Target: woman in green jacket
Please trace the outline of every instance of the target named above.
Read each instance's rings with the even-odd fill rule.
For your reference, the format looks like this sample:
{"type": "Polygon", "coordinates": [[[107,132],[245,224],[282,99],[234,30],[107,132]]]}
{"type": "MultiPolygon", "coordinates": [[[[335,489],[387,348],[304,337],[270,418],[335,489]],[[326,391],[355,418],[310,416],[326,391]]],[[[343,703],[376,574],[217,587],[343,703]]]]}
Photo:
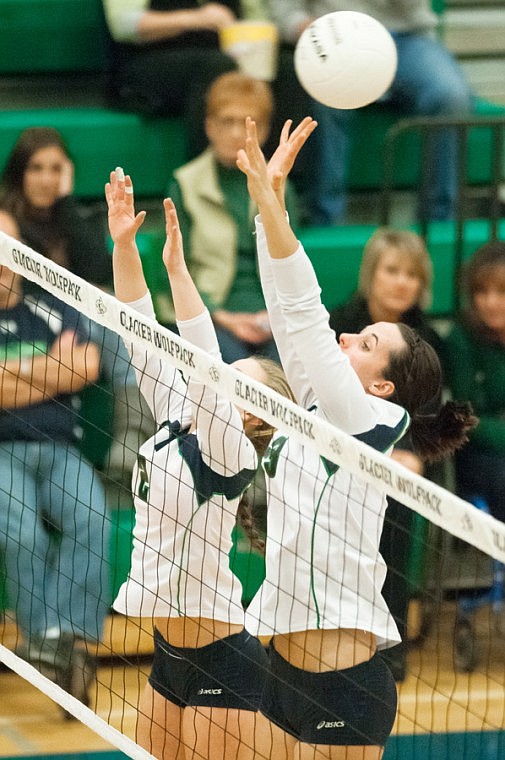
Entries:
{"type": "Polygon", "coordinates": [[[446,340],[447,357],[446,364],[447,381],[454,397],[469,399],[481,422],[471,433],[469,443],[456,454],[456,477],[458,492],[464,497],[483,496],[487,502],[491,513],[496,519],[505,520],[505,242],[492,241],[479,248],[468,263],[464,273],[463,287],[464,307],[461,315],[446,340]]]}

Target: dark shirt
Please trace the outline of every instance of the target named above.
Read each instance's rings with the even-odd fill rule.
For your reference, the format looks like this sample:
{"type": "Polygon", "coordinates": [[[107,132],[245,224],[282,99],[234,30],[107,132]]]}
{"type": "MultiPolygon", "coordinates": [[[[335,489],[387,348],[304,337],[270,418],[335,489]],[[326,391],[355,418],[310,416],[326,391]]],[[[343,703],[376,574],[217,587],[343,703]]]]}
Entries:
{"type": "Polygon", "coordinates": [[[453,398],[469,400],[479,418],[479,425],[471,432],[470,441],[472,446],[484,452],[505,456],[505,346],[499,342],[487,340],[476,334],[464,322],[456,322],[446,340],[447,351],[446,371],[453,398]]]}
{"type": "MultiPolygon", "coordinates": [[[[374,322],[369,312],[367,301],[362,295],[355,293],[349,301],[331,311],[330,316],[330,326],[336,333],[337,339],[341,332],[358,333],[374,322]]],[[[428,318],[417,305],[403,313],[400,321],[415,330],[418,335],[429,343],[436,350],[438,355],[442,357],[443,347],[443,342],[439,335],[431,326],[428,318]]]]}
{"type": "MultiPolygon", "coordinates": [[[[42,352],[47,354],[57,337],[66,329],[78,330],[80,315],[73,309],[47,293],[42,296],[25,295],[13,309],[0,309],[0,362],[23,358],[31,359],[42,352]]],[[[71,442],[76,440],[76,423],[75,396],[68,394],[64,394],[19,409],[0,409],[0,440],[19,440],[42,441],[47,439],[71,442]]],[[[86,337],[80,332],[80,338],[86,337]]]]}
{"type": "MultiPolygon", "coordinates": [[[[199,47],[219,47],[219,38],[217,32],[210,30],[195,30],[176,35],[156,42],[148,42],[141,45],[133,43],[114,43],[120,57],[142,56],[143,50],[156,48],[175,49],[185,48],[194,46],[199,47]]],[[[151,0],[149,8],[153,11],[166,11],[193,10],[200,8],[203,3],[196,0],[151,0]]],[[[219,4],[229,7],[239,19],[241,15],[240,0],[218,0],[219,4]]]]}
{"type": "MultiPolygon", "coordinates": [[[[58,200],[54,205],[49,216],[26,216],[17,220],[22,240],[34,250],[55,262],[64,266],[74,274],[93,284],[106,286],[112,284],[112,261],[108,246],[107,230],[105,224],[105,217],[86,209],[73,196],[66,196],[58,200]]],[[[31,293],[32,286],[25,282],[31,293]]]]}

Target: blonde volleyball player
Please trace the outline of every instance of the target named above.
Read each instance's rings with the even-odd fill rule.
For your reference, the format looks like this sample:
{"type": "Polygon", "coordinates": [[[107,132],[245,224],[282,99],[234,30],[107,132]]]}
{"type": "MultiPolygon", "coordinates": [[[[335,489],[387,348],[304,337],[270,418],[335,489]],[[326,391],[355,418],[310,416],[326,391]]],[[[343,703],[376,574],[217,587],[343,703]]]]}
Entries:
{"type": "MultiPolygon", "coordinates": [[[[239,499],[254,476],[259,461],[255,445],[261,449],[272,435],[272,429],[258,418],[235,407],[199,382],[191,380],[187,386],[178,372],[144,349],[129,345],[140,387],[159,425],[158,433],[141,447],[133,480],[136,515],[131,571],[114,604],[117,612],[153,620],[155,649],[151,676],[140,701],[137,734],[138,742],[158,758],[183,759],[195,758],[254,758],[253,731],[267,657],[259,641],[244,630],[244,614],[241,602],[241,585],[230,570],[228,556],[239,499]]],[[[115,292],[120,301],[126,302],[144,316],[155,316],[135,239],[146,213],[135,214],[131,179],[116,169],[106,186],[110,233],[114,243],[113,262],[115,292]]],[[[213,323],[186,269],[176,211],[171,200],[164,200],[167,240],[163,251],[181,336],[220,359],[213,323]]],[[[281,369],[273,362],[250,357],[234,364],[240,371],[282,392],[290,392],[281,369]]]]}
{"type": "MultiPolygon", "coordinates": [[[[265,581],[246,612],[246,628],[257,634],[271,635],[270,666],[260,708],[268,722],[258,716],[258,757],[307,759],[374,760],[380,758],[395,718],[397,696],[392,674],[376,651],[399,642],[399,633],[380,593],[386,570],[378,549],[386,501],[384,493],[285,435],[277,432],[263,461],[268,488],[268,522],[265,581]]],[[[311,263],[288,223],[283,200],[283,185],[299,149],[317,125],[308,117],[290,134],[290,123],[285,124],[278,149],[267,166],[258,143],[254,123],[248,118],[246,148],[239,152],[238,165],[247,176],[249,191],[260,212],[256,225],[260,270],[270,321],[284,368],[299,404],[382,452],[388,452],[408,428],[410,415],[412,437],[421,456],[436,459],[462,444],[475,420],[468,405],[449,403],[436,416],[418,416],[424,405],[439,393],[441,381],[440,363],[433,349],[406,326],[384,322],[371,325],[357,335],[343,334],[338,344],[320,300],[320,291],[311,263]]]]}

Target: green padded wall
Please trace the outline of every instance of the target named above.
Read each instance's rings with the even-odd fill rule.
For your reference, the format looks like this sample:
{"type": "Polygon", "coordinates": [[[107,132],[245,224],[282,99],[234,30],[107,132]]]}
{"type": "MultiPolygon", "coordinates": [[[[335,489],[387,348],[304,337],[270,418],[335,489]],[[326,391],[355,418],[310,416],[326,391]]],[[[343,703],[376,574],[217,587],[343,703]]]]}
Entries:
{"type": "MultiPolygon", "coordinates": [[[[345,302],[351,293],[356,290],[363,246],[376,228],[374,225],[349,225],[338,227],[308,228],[300,231],[299,236],[314,266],[322,292],[322,300],[328,309],[345,302]]],[[[431,222],[428,228],[427,245],[433,262],[434,274],[433,302],[429,311],[436,316],[452,315],[454,308],[457,227],[454,222],[431,222]]],[[[485,219],[466,220],[463,230],[462,256],[465,261],[478,247],[490,239],[491,224],[485,219]]],[[[505,219],[498,224],[498,238],[505,241],[505,219]]]]}
{"type": "Polygon", "coordinates": [[[74,108],[13,111],[3,111],[0,123],[0,167],[4,166],[6,160],[21,131],[29,126],[51,126],[57,128],[63,136],[75,162],[75,191],[78,196],[102,199],[104,184],[108,179],[110,171],[120,164],[134,179],[137,196],[163,197],[170,174],[175,168],[185,161],[186,153],[185,133],[180,122],[175,119],[151,119],[135,114],[109,110],[104,108],[74,108]]]}
{"type": "Polygon", "coordinates": [[[101,0],[0,0],[0,72],[4,74],[45,72],[100,71],[105,70],[107,58],[107,35],[101,0]]]}

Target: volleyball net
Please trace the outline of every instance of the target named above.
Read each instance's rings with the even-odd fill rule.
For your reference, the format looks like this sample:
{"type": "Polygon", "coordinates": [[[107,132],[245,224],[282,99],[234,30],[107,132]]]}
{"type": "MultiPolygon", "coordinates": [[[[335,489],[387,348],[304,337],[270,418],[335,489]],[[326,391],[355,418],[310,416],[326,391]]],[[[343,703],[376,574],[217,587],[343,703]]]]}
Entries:
{"type": "MultiPolygon", "coordinates": [[[[395,539],[408,548],[408,564],[397,572],[414,601],[407,625],[408,637],[419,644],[406,683],[401,686],[395,734],[411,734],[453,730],[451,720],[455,713],[461,714],[465,730],[495,730],[503,727],[503,697],[500,710],[500,683],[489,655],[485,684],[475,705],[460,683],[457,672],[487,667],[478,659],[475,631],[464,630],[458,642],[449,634],[450,643],[458,644],[460,660],[454,662],[454,680],[439,680],[440,662],[440,619],[445,627],[459,617],[468,623],[486,592],[499,629],[501,624],[500,569],[505,562],[505,525],[488,515],[480,503],[468,503],[437,483],[414,473],[397,462],[345,433],[234,368],[227,365],[103,291],[82,280],[6,234],[0,232],[0,263],[79,312],[81,320],[91,320],[90,334],[111,368],[109,379],[90,383],[81,396],[81,427],[84,431],[82,455],[94,461],[93,477],[103,493],[107,508],[99,511],[93,527],[85,526],[91,551],[87,565],[58,566],[58,544],[64,536],[53,535],[45,550],[44,562],[56,564],[54,594],[68,594],[67,615],[72,618],[72,595],[84,588],[99,564],[107,565],[107,590],[96,604],[110,606],[129,569],[134,513],[130,487],[131,473],[141,444],[156,428],[139,394],[114,381],[114,373],[123,379],[121,339],[137,347],[139,354],[156,358],[160,367],[174,367],[184,378],[198,381],[221,397],[271,424],[276,430],[301,442],[303,446],[410,509],[408,527],[393,524],[395,539]],[[413,694],[423,690],[428,695],[423,709],[413,694]],[[408,692],[407,683],[415,677],[418,687],[408,692]],[[122,417],[124,426],[118,430],[117,417],[122,417]],[[111,450],[117,454],[111,466],[111,450]]],[[[53,683],[54,673],[30,667],[16,617],[12,577],[3,590],[4,622],[0,659],[6,667],[37,687],[61,706],[64,712],[79,719],[108,742],[133,758],[149,756],[134,741],[139,699],[150,669],[152,620],[108,614],[105,632],[97,649],[98,669],[87,707],[73,697],[70,685],[53,683]],[[124,674],[117,682],[118,665],[124,674]]],[[[247,606],[264,576],[264,557],[237,523],[222,562],[231,564],[242,586],[242,603],[247,606]]],[[[261,512],[260,533],[265,531],[264,516],[259,505],[264,499],[260,480],[249,493],[253,514],[261,512]]],[[[40,515],[38,530],[58,533],[58,516],[40,515]]],[[[1,486],[5,503],[14,507],[14,475],[1,486]]],[[[495,646],[494,630],[479,618],[481,641],[495,646]]],[[[18,415],[16,404],[11,404],[1,414],[18,415]]],[[[7,532],[16,524],[14,516],[2,523],[7,532]]],[[[22,556],[23,532],[18,526],[16,537],[22,556]]],[[[7,314],[0,327],[4,333],[10,330],[7,314]]],[[[86,652],[82,659],[82,679],[86,679],[86,652]]],[[[16,501],[16,510],[22,502],[31,495],[27,492],[16,501]]],[[[31,583],[20,579],[25,596],[31,583]]],[[[34,469],[34,461],[17,463],[34,469]]],[[[3,576],[11,572],[3,559],[3,576]]],[[[66,478],[76,477],[70,466],[66,478]]],[[[214,579],[206,578],[209,589],[214,579]]]]}

